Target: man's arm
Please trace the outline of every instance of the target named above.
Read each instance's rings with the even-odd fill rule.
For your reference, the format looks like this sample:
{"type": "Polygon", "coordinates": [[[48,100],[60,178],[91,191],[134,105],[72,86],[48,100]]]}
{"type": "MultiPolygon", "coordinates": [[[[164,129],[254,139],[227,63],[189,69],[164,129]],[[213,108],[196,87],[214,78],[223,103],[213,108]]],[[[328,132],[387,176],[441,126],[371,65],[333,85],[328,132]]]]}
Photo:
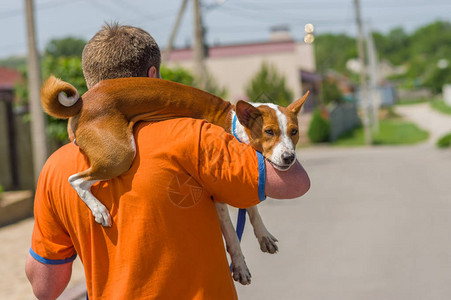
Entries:
{"type": "Polygon", "coordinates": [[[56,265],[40,263],[29,254],[26,262],[25,271],[28,278],[32,286],[36,298],[40,299],[56,299],[65,289],[71,277],[72,267],[72,262],[56,265]]]}
{"type": "Polygon", "coordinates": [[[298,161],[287,171],[279,171],[274,168],[268,161],[265,161],[266,174],[265,181],[265,192],[266,196],[277,199],[291,199],[299,197],[305,194],[309,190],[310,186],[310,180],[308,175],[302,166],[298,161]]]}

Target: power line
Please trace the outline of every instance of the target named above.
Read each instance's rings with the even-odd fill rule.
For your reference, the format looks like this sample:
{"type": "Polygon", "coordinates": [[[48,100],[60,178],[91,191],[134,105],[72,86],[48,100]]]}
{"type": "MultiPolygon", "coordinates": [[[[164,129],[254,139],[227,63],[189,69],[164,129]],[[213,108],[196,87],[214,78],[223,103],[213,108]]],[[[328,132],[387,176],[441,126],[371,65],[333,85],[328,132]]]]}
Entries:
{"type": "MultiPolygon", "coordinates": [[[[37,5],[35,8],[36,11],[48,9],[75,3],[76,2],[85,1],[83,0],[65,0],[67,1],[59,0],[55,0],[57,1],[53,1],[47,2],[43,4],[37,5]]],[[[24,15],[23,13],[23,9],[21,8],[16,8],[18,9],[13,9],[1,12],[0,13],[0,17],[2,20],[10,18],[24,15]]]]}

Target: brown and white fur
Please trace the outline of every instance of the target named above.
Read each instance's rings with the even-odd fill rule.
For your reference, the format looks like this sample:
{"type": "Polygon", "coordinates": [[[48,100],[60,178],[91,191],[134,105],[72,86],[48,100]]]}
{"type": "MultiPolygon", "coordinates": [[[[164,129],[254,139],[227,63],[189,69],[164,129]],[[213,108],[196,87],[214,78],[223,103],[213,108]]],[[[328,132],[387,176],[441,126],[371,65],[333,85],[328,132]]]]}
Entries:
{"type": "MultiPolygon", "coordinates": [[[[236,106],[218,97],[198,89],[173,82],[154,78],[124,78],[104,80],[93,87],[81,97],[72,85],[51,76],[44,84],[41,90],[41,100],[44,111],[57,118],[69,118],[68,129],[69,135],[89,158],[90,168],[69,177],[69,182],[93,213],[96,221],[104,226],[111,226],[111,217],[104,205],[94,197],[90,190],[91,186],[97,182],[107,180],[120,175],[129,169],[134,159],[136,150],[133,133],[133,125],[139,121],[157,121],[180,117],[198,118],[223,127],[227,132],[232,133],[232,121],[235,115],[237,120],[234,134],[239,140],[250,145],[261,153],[277,170],[288,170],[296,159],[295,146],[299,137],[297,116],[309,93],[286,108],[271,104],[260,103],[254,104],[239,100],[236,106]]],[[[216,203],[216,206],[227,248],[232,260],[233,278],[243,284],[249,284],[251,276],[245,263],[238,239],[231,221],[227,207],[224,203],[216,203]]],[[[272,253],[277,251],[276,239],[266,229],[255,205],[247,210],[262,251],[272,253]]]]}

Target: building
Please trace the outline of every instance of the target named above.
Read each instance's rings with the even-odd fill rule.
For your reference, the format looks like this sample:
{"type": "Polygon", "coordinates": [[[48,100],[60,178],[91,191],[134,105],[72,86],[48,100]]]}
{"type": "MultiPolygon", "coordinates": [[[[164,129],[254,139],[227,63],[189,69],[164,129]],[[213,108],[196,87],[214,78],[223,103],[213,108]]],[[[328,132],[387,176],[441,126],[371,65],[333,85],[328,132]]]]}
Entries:
{"type": "MultiPolygon", "coordinates": [[[[263,63],[267,63],[276,67],[277,71],[285,77],[288,88],[294,93],[295,100],[301,97],[305,91],[302,84],[302,72],[315,73],[315,61],[313,48],[312,44],[307,44],[303,42],[298,42],[293,39],[287,29],[283,27],[279,27],[272,31],[269,41],[257,43],[251,43],[243,44],[210,46],[208,49],[208,57],[206,60],[206,65],[208,72],[220,86],[225,88],[228,92],[227,100],[233,103],[241,99],[252,100],[247,98],[245,92],[246,87],[254,76],[260,69],[263,63]]],[[[194,71],[194,56],[191,48],[173,50],[168,57],[167,66],[178,66],[194,71]]]]}
{"type": "Polygon", "coordinates": [[[33,188],[34,185],[32,176],[30,174],[30,166],[32,165],[29,123],[24,121],[22,115],[18,113],[14,106],[15,101],[14,92],[14,88],[17,83],[24,80],[18,70],[0,67],[0,167],[0,185],[7,189],[33,188]]]}

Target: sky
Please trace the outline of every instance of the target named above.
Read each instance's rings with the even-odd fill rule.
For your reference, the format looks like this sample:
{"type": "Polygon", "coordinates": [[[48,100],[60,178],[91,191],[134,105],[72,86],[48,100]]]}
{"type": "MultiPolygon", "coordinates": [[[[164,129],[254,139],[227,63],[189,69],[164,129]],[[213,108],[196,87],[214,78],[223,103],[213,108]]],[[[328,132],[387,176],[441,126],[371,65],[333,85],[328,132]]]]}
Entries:
{"type": "MultiPolygon", "coordinates": [[[[270,29],[275,26],[288,26],[294,39],[303,40],[305,24],[310,23],[314,25],[314,34],[333,33],[345,33],[352,36],[356,35],[354,0],[202,0],[203,23],[207,28],[206,38],[208,44],[229,44],[266,41],[269,37],[270,29]]],[[[149,32],[157,41],[163,50],[166,46],[167,42],[181,4],[183,0],[167,0],[163,1],[149,0],[34,0],[35,10],[35,20],[38,48],[41,52],[50,40],[72,36],[87,40],[93,36],[105,22],[117,21],[122,24],[140,27],[149,32]]],[[[395,27],[403,27],[408,33],[420,27],[438,20],[451,21],[451,0],[360,0],[362,15],[366,30],[379,31],[386,34],[395,27]]],[[[0,59],[25,54],[27,50],[25,13],[24,12],[24,0],[0,0],[0,59]]],[[[192,18],[193,8],[190,1],[186,9],[175,43],[177,47],[192,45],[193,33],[192,18]]]]}

